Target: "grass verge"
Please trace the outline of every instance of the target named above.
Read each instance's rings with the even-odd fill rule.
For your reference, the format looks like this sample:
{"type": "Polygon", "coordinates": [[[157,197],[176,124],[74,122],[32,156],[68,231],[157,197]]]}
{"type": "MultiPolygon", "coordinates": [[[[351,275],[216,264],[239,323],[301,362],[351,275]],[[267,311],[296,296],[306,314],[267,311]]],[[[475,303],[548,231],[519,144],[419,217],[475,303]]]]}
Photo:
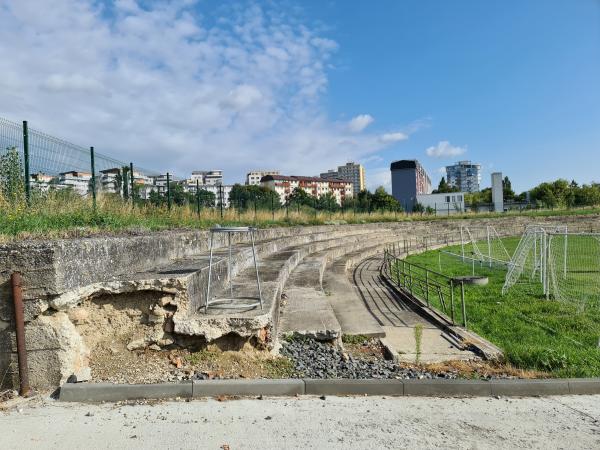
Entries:
{"type": "MultiPolygon", "coordinates": [[[[580,305],[545,298],[540,285],[533,283],[519,283],[503,296],[501,292],[505,276],[505,270],[486,267],[477,267],[476,272],[489,277],[489,284],[485,286],[469,286],[464,289],[469,328],[503,349],[508,363],[519,369],[547,372],[556,377],[600,377],[600,349],[598,345],[600,334],[600,309],[591,307],[581,309],[580,305]]],[[[409,256],[408,261],[451,276],[470,275],[473,267],[455,258],[445,257],[440,260],[438,251],[430,251],[417,255],[409,256]]],[[[503,240],[511,255],[518,242],[519,238],[508,238],[503,240]]],[[[458,253],[459,247],[447,248],[458,253]]]]}
{"type": "Polygon", "coordinates": [[[63,238],[115,233],[134,233],[172,229],[206,229],[216,224],[227,225],[252,224],[262,228],[277,226],[310,225],[319,225],[337,223],[362,223],[431,220],[451,220],[469,218],[488,218],[513,215],[550,216],[593,214],[600,214],[600,209],[556,210],[535,210],[520,212],[509,212],[501,215],[492,213],[472,213],[458,214],[448,217],[380,211],[358,212],[351,210],[332,212],[309,209],[281,208],[274,210],[224,210],[222,218],[218,208],[205,208],[198,213],[192,205],[174,206],[169,210],[165,207],[159,207],[148,204],[139,204],[133,205],[116,197],[106,196],[99,196],[96,211],[92,206],[91,200],[68,192],[59,191],[36,200],[30,205],[0,203],[0,242],[37,238],[63,238]]]}

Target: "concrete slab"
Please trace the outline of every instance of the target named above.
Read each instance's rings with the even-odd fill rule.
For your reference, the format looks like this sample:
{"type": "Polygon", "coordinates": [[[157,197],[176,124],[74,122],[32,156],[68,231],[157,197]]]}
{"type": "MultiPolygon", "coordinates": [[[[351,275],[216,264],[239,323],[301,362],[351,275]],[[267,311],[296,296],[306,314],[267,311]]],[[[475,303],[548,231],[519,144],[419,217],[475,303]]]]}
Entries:
{"type": "MultiPolygon", "coordinates": [[[[432,363],[453,360],[467,360],[476,359],[477,357],[473,352],[459,348],[450,338],[445,332],[430,325],[427,329],[423,327],[420,348],[419,362],[426,363],[432,363]]],[[[382,327],[386,335],[383,343],[391,349],[393,354],[395,354],[398,361],[407,362],[415,362],[417,358],[417,351],[416,332],[414,327],[382,327]]]]}
{"type": "Polygon", "coordinates": [[[349,281],[345,273],[339,274],[327,270],[324,276],[324,289],[329,295],[327,298],[341,327],[342,333],[349,335],[363,335],[371,337],[381,337],[385,336],[385,332],[375,318],[368,310],[349,281]]]}
{"type": "Polygon", "coordinates": [[[341,337],[341,327],[331,306],[324,292],[311,288],[296,287],[285,290],[286,298],[281,312],[279,326],[279,332],[282,334],[294,333],[312,337],[319,340],[332,340],[341,337]]]}
{"type": "Polygon", "coordinates": [[[226,395],[231,396],[235,395],[240,396],[257,396],[261,395],[268,396],[288,396],[301,395],[305,393],[305,385],[303,380],[297,379],[266,379],[244,380],[201,380],[193,382],[193,397],[210,397],[222,395],[226,395]]]}
{"type": "Polygon", "coordinates": [[[59,400],[67,402],[93,402],[129,400],[149,398],[154,399],[183,397],[184,398],[192,397],[192,381],[176,383],[140,384],[85,383],[69,383],[62,385],[60,389],[59,400]]]}

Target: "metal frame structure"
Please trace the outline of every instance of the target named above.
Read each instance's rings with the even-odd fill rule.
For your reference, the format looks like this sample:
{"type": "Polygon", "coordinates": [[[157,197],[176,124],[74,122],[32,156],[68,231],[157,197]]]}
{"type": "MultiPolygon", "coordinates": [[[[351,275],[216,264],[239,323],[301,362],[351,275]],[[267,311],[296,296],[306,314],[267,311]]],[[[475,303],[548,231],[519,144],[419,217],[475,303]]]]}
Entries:
{"type": "Polygon", "coordinates": [[[548,273],[549,241],[552,236],[559,235],[564,236],[564,271],[563,276],[566,276],[566,265],[568,250],[568,238],[569,234],[567,225],[530,224],[526,227],[522,237],[510,261],[505,281],[502,290],[503,296],[514,285],[521,276],[525,268],[525,264],[529,256],[530,252],[533,252],[533,265],[530,277],[533,281],[539,274],[539,281],[542,285],[544,295],[549,299],[550,295],[550,278],[548,273]]]}
{"type": "Polygon", "coordinates": [[[259,306],[263,309],[262,289],[261,287],[258,268],[258,263],[255,244],[255,236],[256,228],[252,227],[212,227],[210,231],[209,267],[205,306],[205,313],[207,313],[210,305],[217,305],[222,309],[236,309],[245,308],[250,309],[259,306]],[[250,235],[258,292],[258,299],[251,297],[241,297],[235,298],[233,295],[232,270],[232,242],[231,235],[235,233],[246,233],[250,235]],[[210,296],[211,287],[213,256],[214,233],[226,233],[228,244],[228,262],[227,269],[230,297],[212,300],[210,296]],[[235,300],[256,300],[253,302],[240,304],[235,300]]]}
{"type": "Polygon", "coordinates": [[[491,268],[493,264],[508,265],[511,259],[511,256],[502,242],[500,236],[494,226],[488,225],[484,227],[472,227],[461,225],[460,229],[461,249],[461,257],[463,261],[468,258],[465,253],[465,245],[471,244],[473,247],[473,253],[477,260],[489,263],[491,268]],[[485,237],[484,241],[487,243],[487,254],[484,254],[479,247],[477,239],[473,237],[472,231],[481,229],[485,229],[485,237]],[[492,256],[492,240],[496,239],[500,246],[500,247],[506,259],[497,258],[492,256]],[[469,237],[465,240],[465,233],[469,237]]]}
{"type": "Polygon", "coordinates": [[[460,309],[457,313],[462,314],[462,326],[467,329],[467,314],[466,310],[464,281],[440,273],[397,257],[385,248],[382,270],[384,276],[407,294],[420,300],[430,309],[434,297],[439,303],[441,312],[449,316],[451,323],[455,325],[456,306],[460,309]],[[457,299],[461,304],[456,305],[457,299]],[[454,292],[459,288],[459,293],[454,292]]]}

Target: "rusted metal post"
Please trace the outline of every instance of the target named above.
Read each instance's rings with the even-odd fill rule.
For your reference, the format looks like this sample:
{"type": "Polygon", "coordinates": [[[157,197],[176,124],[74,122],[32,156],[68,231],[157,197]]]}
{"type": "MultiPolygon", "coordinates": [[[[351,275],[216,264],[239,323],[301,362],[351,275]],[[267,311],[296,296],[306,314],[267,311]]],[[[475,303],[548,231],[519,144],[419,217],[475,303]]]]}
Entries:
{"type": "Polygon", "coordinates": [[[13,297],[17,347],[18,363],[20,382],[20,396],[28,396],[30,389],[28,375],[27,352],[26,354],[25,340],[24,307],[22,293],[22,281],[21,274],[16,272],[11,275],[11,281],[13,297]]]}

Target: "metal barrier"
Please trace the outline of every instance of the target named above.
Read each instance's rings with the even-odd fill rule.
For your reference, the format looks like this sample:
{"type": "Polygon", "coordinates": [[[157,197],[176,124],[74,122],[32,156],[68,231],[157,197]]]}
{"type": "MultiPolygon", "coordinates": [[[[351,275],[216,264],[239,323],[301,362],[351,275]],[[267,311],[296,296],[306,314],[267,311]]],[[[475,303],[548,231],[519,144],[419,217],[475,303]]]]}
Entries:
{"type": "Polygon", "coordinates": [[[457,324],[455,320],[457,315],[462,315],[462,326],[467,329],[467,320],[464,281],[453,278],[419,265],[410,263],[392,254],[390,250],[386,249],[384,255],[383,273],[390,281],[406,293],[424,302],[427,307],[436,309],[449,317],[453,325],[457,324]],[[455,311],[457,306],[461,309],[457,312],[455,311]]]}

